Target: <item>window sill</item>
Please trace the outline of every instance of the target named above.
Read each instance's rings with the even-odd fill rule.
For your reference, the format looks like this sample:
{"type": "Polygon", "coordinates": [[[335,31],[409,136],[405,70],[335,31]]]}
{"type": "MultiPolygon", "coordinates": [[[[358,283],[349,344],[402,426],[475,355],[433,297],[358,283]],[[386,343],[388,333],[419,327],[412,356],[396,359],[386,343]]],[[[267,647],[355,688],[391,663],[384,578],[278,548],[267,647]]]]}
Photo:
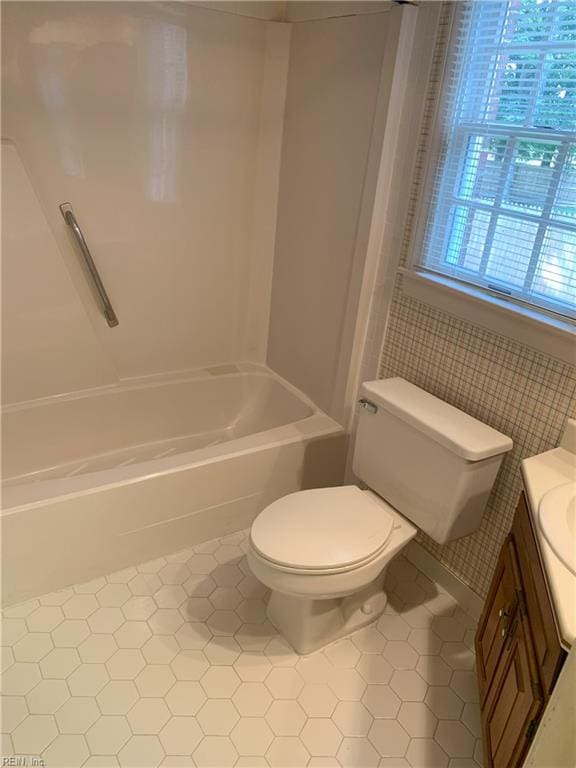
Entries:
{"type": "Polygon", "coordinates": [[[576,364],[576,330],[572,324],[528,308],[517,305],[512,306],[509,302],[486,293],[471,286],[466,286],[441,276],[423,273],[401,268],[403,293],[422,302],[436,307],[469,322],[506,337],[570,364],[576,364]]]}

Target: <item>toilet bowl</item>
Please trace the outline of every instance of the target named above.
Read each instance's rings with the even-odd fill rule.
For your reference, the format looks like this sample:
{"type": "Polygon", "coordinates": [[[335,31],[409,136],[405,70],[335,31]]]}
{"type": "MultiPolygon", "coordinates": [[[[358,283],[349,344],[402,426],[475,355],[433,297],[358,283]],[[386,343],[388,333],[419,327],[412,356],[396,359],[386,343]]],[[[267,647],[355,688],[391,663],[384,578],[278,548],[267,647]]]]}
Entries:
{"type": "Polygon", "coordinates": [[[375,493],[353,486],[298,491],[273,503],[262,512],[252,526],[247,556],[249,565],[255,576],[272,590],[268,608],[268,618],[299,653],[306,654],[375,620],[383,613],[387,600],[383,587],[386,565],[416,535],[417,529],[375,493]]]}
{"type": "Polygon", "coordinates": [[[353,473],[369,488],[363,491],[356,485],[300,491],[275,501],[260,513],[252,524],[247,559],[254,575],[272,590],[267,611],[269,619],[300,654],[311,652],[374,621],[383,613],[387,600],[383,585],[386,566],[421,529],[440,545],[477,531],[504,454],[513,447],[510,438],[404,380],[397,378],[362,384],[359,416],[353,458],[353,473]]]}

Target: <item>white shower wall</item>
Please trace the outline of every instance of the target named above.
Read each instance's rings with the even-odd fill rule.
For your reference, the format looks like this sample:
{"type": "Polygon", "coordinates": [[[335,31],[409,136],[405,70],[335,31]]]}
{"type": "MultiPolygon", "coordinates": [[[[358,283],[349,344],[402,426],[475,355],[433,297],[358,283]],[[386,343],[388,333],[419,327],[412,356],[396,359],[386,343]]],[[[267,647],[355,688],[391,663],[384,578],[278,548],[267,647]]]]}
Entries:
{"type": "Polygon", "coordinates": [[[180,4],[140,3],[3,3],[2,134],[5,156],[3,180],[5,229],[3,239],[4,288],[7,301],[3,315],[3,401],[19,401],[143,375],[248,360],[265,359],[289,32],[289,26],[180,4]],[[71,202],[119,317],[120,325],[110,330],[101,315],[58,207],[61,202],[71,202]]]}
{"type": "Polygon", "coordinates": [[[247,361],[268,364],[339,421],[345,422],[352,354],[380,156],[389,118],[396,107],[390,100],[403,15],[416,9],[384,3],[261,3],[256,14],[253,3],[73,2],[4,2],[2,6],[3,272],[3,402],[12,403],[150,375],[247,361]],[[106,324],[58,205],[71,202],[117,313],[120,326],[110,329],[106,324]]]}
{"type": "MultiPolygon", "coordinates": [[[[318,12],[323,3],[303,3],[302,21],[293,24],[282,155],[268,355],[271,367],[304,391],[332,417],[345,424],[354,394],[348,384],[363,283],[381,153],[384,146],[389,157],[395,153],[395,143],[385,140],[402,104],[392,96],[403,45],[410,45],[405,23],[415,8],[395,6],[379,12],[320,19],[307,20],[305,10],[318,12]]],[[[342,12],[355,3],[327,3],[328,8],[343,5],[342,12]]]]}

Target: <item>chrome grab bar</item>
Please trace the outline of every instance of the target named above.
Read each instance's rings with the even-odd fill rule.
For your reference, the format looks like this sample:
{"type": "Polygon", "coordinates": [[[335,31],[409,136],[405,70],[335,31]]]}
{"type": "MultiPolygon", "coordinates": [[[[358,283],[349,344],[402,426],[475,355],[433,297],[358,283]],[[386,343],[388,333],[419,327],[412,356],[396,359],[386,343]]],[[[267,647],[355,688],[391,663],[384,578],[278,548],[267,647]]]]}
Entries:
{"type": "Polygon", "coordinates": [[[107,323],[111,327],[117,326],[119,322],[111,303],[80,227],[77,221],[70,203],[63,203],[59,207],[66,224],[70,227],[78,244],[87,268],[99,297],[107,323]]]}

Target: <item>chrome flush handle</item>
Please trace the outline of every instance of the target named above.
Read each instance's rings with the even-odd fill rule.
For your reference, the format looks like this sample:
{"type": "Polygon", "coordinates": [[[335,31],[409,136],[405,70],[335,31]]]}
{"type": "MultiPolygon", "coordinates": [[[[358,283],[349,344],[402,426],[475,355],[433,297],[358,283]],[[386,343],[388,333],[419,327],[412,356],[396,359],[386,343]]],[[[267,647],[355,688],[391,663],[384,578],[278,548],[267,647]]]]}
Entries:
{"type": "Polygon", "coordinates": [[[365,398],[361,398],[358,402],[361,407],[362,408],[372,414],[377,413],[378,409],[377,405],[371,401],[365,398]]]}

